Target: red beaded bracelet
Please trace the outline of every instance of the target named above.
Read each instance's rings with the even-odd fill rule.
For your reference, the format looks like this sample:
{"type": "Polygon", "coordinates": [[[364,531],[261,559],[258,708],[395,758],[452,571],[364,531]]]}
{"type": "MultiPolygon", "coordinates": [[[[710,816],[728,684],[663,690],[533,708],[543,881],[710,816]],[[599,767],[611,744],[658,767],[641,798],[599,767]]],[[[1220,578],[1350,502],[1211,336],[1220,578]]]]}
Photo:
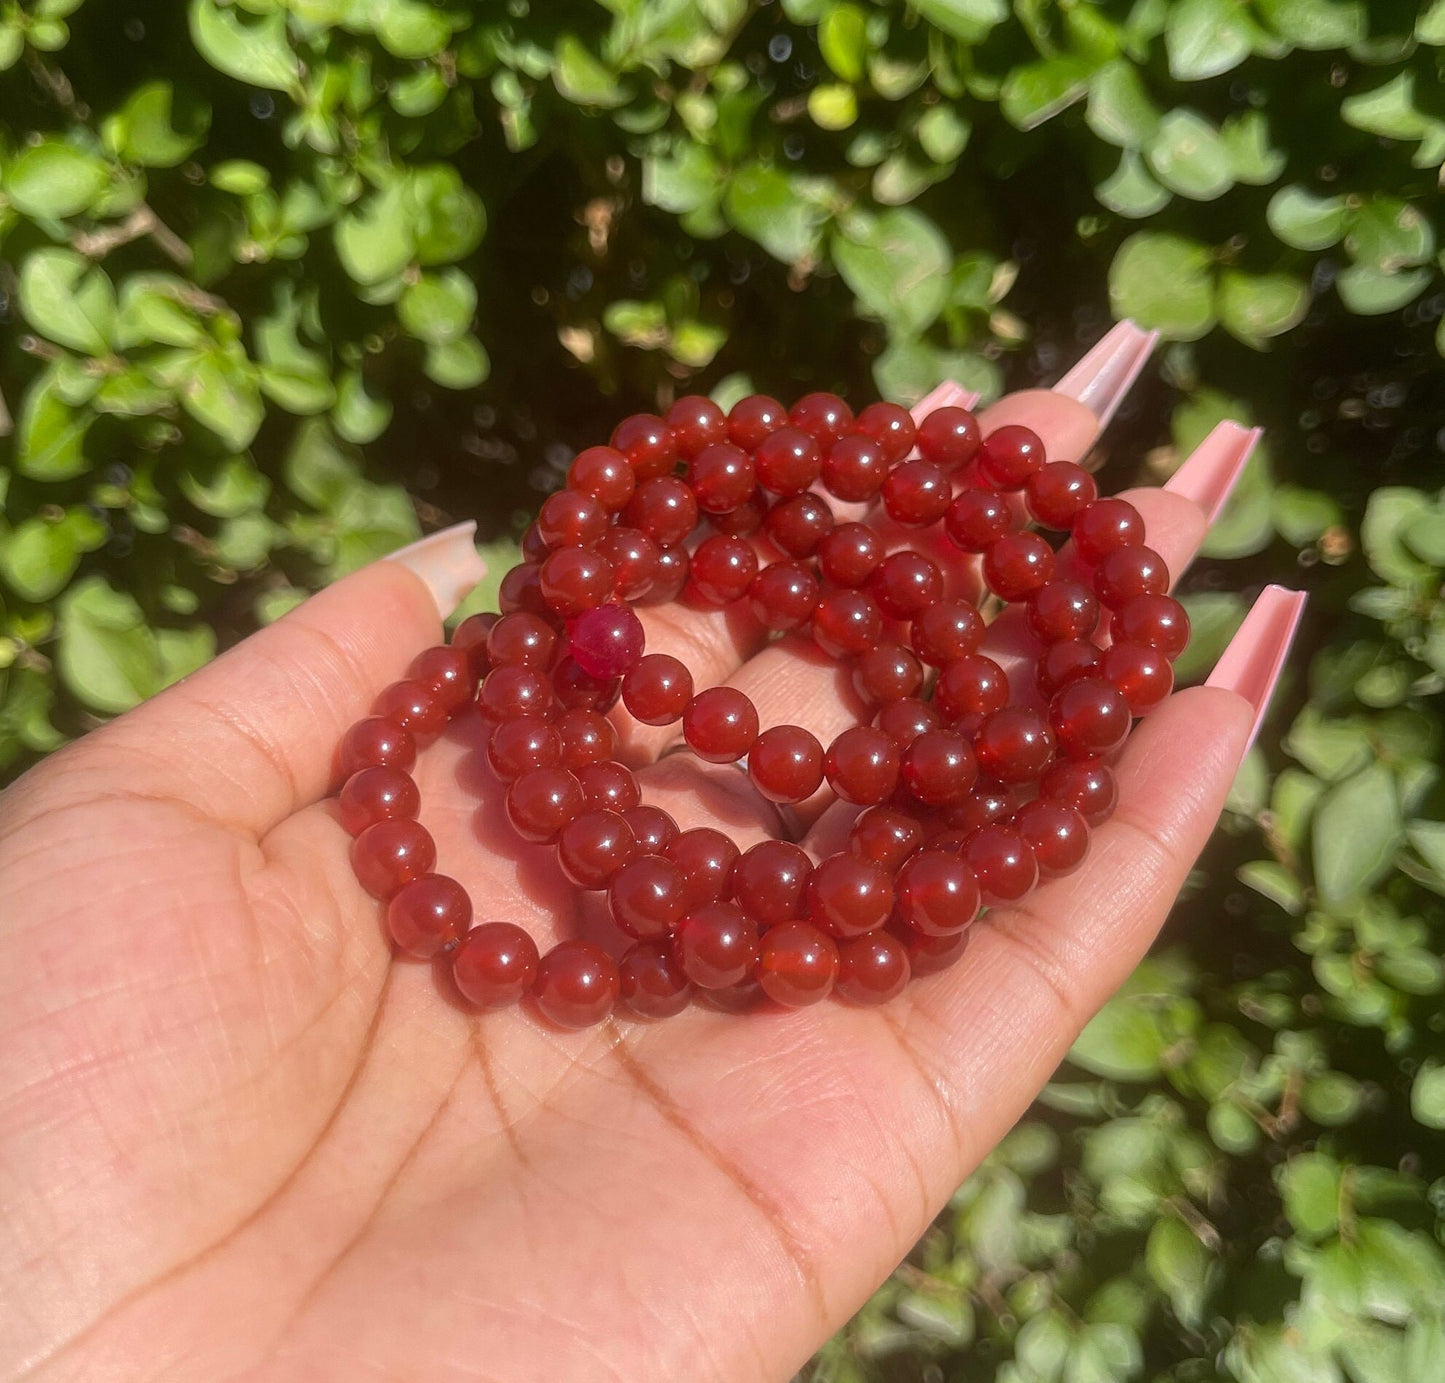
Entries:
{"type": "Polygon", "coordinates": [[[569,1028],[599,1022],[618,1004],[645,1018],[677,1013],[697,990],[744,996],[752,983],[781,1005],[810,1005],[834,991],[855,1004],[878,1004],[957,957],[982,906],[1019,900],[1041,880],[1076,869],[1116,797],[1108,761],[1137,717],[1166,697],[1190,627],[1136,509],[1121,498],[1099,498],[1091,475],[1073,462],[1048,462],[1038,435],[1012,424],[984,436],[970,410],[940,406],[917,422],[902,406],[874,402],[856,416],[836,395],[811,393],[789,410],[768,396],[745,397],[728,414],[704,397],[681,398],[664,418],[636,414],[571,463],[567,487],[546,499],[499,591],[500,612],[465,619],[448,645],[426,650],[342,741],[339,809],[361,885],[384,902],[398,948],[423,959],[448,952],[460,995],[482,1009],[532,996],[545,1016],[569,1028]],[[525,930],[496,920],[475,926],[466,890],[436,869],[435,843],[417,820],[416,747],[458,714],[479,714],[490,727],[486,761],[506,790],[506,816],[522,840],[553,843],[562,873],[580,889],[605,891],[612,921],[633,943],[618,961],[590,941],[563,940],[542,957],[525,930]],[[871,717],[825,745],[798,725],[763,727],[749,697],[729,685],[695,689],[688,667],[668,653],[648,653],[634,605],[673,602],[685,593],[691,607],[742,605],[772,633],[808,632],[822,652],[851,665],[851,682],[871,717]],[[793,842],[771,839],[742,852],[716,829],[680,831],[668,813],[642,803],[636,776],[615,758],[616,704],[646,726],[677,726],[698,758],[742,766],[761,797],[784,807],[811,799],[823,786],[859,809],[845,850],[817,862],[793,842]],[[986,624],[977,604],[948,594],[940,566],[918,550],[891,551],[873,524],[838,520],[841,505],[871,503],[896,526],[941,530],[959,551],[978,555],[983,582],[998,601],[1021,604],[1041,650],[1032,674],[1045,709],[1012,703],[1005,671],[981,651],[986,624]],[[1070,536],[1064,560],[1038,528],[1070,536]]]}

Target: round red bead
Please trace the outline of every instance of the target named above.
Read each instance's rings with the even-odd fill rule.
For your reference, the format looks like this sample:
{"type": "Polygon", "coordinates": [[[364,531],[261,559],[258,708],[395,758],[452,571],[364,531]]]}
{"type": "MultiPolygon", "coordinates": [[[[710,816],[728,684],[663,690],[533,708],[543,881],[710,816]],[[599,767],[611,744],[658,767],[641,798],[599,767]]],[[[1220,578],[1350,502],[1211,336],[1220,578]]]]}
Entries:
{"type": "Polygon", "coordinates": [[[905,749],[902,756],[901,776],[909,791],[921,802],[931,806],[942,806],[961,800],[969,792],[977,778],[978,768],[973,751],[964,737],[950,730],[936,729],[920,734],[905,749]]]}
{"type": "Polygon", "coordinates": [[[582,451],[574,458],[568,473],[568,488],[591,496],[610,513],[616,513],[625,505],[635,489],[635,477],[631,466],[624,455],[612,447],[596,446],[582,451]]]}
{"type": "Polygon", "coordinates": [[[673,936],[673,957],[687,978],[700,988],[712,990],[733,987],[748,978],[758,958],[759,942],[758,926],[735,903],[713,902],[702,906],[683,917],[673,936]]]}
{"type": "Polygon", "coordinates": [[[867,438],[884,448],[884,461],[890,465],[903,460],[913,448],[916,437],[916,426],[908,410],[895,403],[876,402],[864,408],[854,421],[851,431],[854,435],[867,438]]]}
{"type": "Polygon", "coordinates": [[[586,802],[581,782],[571,773],[560,768],[539,768],[523,774],[510,786],[506,800],[506,811],[512,827],[524,840],[539,843],[552,840],[565,824],[585,810],[586,802]]]}
{"type": "Polygon", "coordinates": [[[897,915],[912,929],[926,935],[941,936],[954,934],[970,924],[978,914],[980,903],[979,885],[970,866],[956,853],[934,848],[919,850],[905,862],[898,872],[895,884],[897,915]]]}
{"type": "Polygon", "coordinates": [[[664,855],[679,867],[684,879],[684,906],[687,911],[727,896],[730,891],[732,870],[739,856],[738,848],[726,835],[712,828],[703,827],[681,832],[664,849],[664,855]]]}
{"type": "Polygon", "coordinates": [[[1110,753],[1121,745],[1128,734],[1131,718],[1125,697],[1114,685],[1099,678],[1091,677],[1073,680],[1054,695],[1049,705],[1049,719],[1060,751],[1069,757],[1083,757],[1110,753]]]}
{"type": "Polygon", "coordinates": [[[1116,548],[1143,543],[1145,530],[1142,517],[1134,506],[1125,500],[1110,497],[1094,500],[1079,513],[1073,524],[1072,535],[1075,551],[1084,563],[1093,564],[1098,562],[1116,548]]]}
{"type": "Polygon", "coordinates": [[[979,489],[967,489],[954,498],[944,515],[944,528],[951,541],[964,552],[983,553],[1009,533],[1013,526],[1013,517],[1006,499],[996,493],[979,489]]]}
{"type": "Polygon", "coordinates": [[[510,782],[533,770],[558,768],[562,766],[563,743],[561,736],[549,721],[534,715],[523,715],[503,722],[496,726],[488,740],[487,759],[492,771],[503,781],[510,782]]]}
{"type": "Polygon", "coordinates": [[[824,771],[824,751],[816,737],[806,730],[792,725],[780,725],[762,732],[748,752],[748,774],[756,790],[770,801],[786,803],[802,802],[821,787],[824,771]]]}
{"type": "Polygon", "coordinates": [[[736,509],[753,495],[756,485],[756,475],[752,459],[745,451],[729,442],[710,444],[693,456],[688,468],[687,479],[693,490],[699,510],[707,514],[724,514],[736,509]]]}
{"type": "Polygon", "coordinates": [[[961,599],[937,600],[914,614],[910,632],[910,641],[914,650],[925,664],[941,667],[966,655],[976,652],[983,639],[985,628],[983,620],[975,606],[961,599]]]}
{"type": "Polygon", "coordinates": [[[852,412],[846,403],[834,393],[816,392],[805,395],[795,403],[789,414],[790,424],[811,436],[820,447],[829,447],[842,437],[855,421],[852,412]]]}
{"type": "Polygon", "coordinates": [[[567,940],[556,945],[538,963],[532,992],[541,1013],[558,1027],[581,1028],[601,1022],[612,1011],[620,990],[620,978],[616,964],[599,946],[583,940],[567,940]]]}
{"type": "Polygon", "coordinates": [[[964,857],[973,870],[986,902],[1010,902],[1021,898],[1035,886],[1038,876],[1038,865],[1027,842],[1014,827],[1002,824],[991,824],[979,830],[964,847],[964,857]]]}
{"type": "Polygon", "coordinates": [[[1055,877],[1071,872],[1082,863],[1088,848],[1088,826],[1082,814],[1074,807],[1050,798],[1040,798],[1021,808],[1016,815],[1014,824],[1029,846],[1037,862],[1042,877],[1055,877]]]}
{"type": "Polygon", "coordinates": [[[991,545],[983,556],[983,574],[988,586],[1001,598],[1007,601],[1020,601],[1052,579],[1055,565],[1054,553],[1046,541],[1036,533],[1024,531],[1007,534],[991,545]]]}
{"type": "Polygon", "coordinates": [[[1139,644],[1157,649],[1172,661],[1181,655],[1190,640],[1189,616],[1180,602],[1167,595],[1147,592],[1123,603],[1114,613],[1111,626],[1112,637],[1118,642],[1139,644]]]}
{"type": "Polygon", "coordinates": [[[356,877],[366,891],[376,898],[388,899],[405,885],[430,872],[436,861],[435,845],[431,836],[418,822],[404,817],[380,821],[364,829],[351,843],[351,861],[356,877]]]}
{"type": "Polygon", "coordinates": [[[1073,760],[1059,760],[1048,769],[1041,780],[1039,790],[1042,798],[1061,802],[1079,810],[1090,826],[1098,826],[1109,818],[1117,802],[1117,787],[1112,772],[1102,760],[1094,758],[1082,758],[1073,760]]]}
{"type": "Polygon", "coordinates": [[[756,449],[754,459],[758,483],[765,489],[780,496],[798,495],[808,489],[819,477],[821,470],[821,451],[812,437],[797,428],[785,427],[769,434],[756,449]]]}
{"type": "Polygon", "coordinates": [[[777,503],[768,512],[764,526],[769,537],[782,552],[791,557],[804,558],[812,556],[822,541],[834,528],[833,514],[824,501],[814,494],[802,493],[777,503]]]}
{"type": "Polygon", "coordinates": [[[762,936],[756,974],[763,991],[776,1002],[788,1007],[808,1006],[825,998],[833,988],[839,968],[838,948],[833,938],[805,922],[788,922],[772,928],[762,936]]]}
{"type": "Polygon", "coordinates": [[[797,630],[810,621],[822,592],[817,578],[803,564],[787,561],[773,562],[757,574],[748,589],[749,609],[765,628],[781,632],[797,630]]]}
{"type": "Polygon", "coordinates": [[[1036,637],[1045,642],[1090,638],[1098,625],[1099,612],[1098,600],[1090,589],[1079,582],[1053,579],[1032,593],[1027,603],[1029,625],[1036,637]]]}
{"type": "Polygon", "coordinates": [[[734,762],[749,752],[758,736],[759,728],[758,714],[751,700],[743,693],[731,687],[719,686],[697,693],[683,713],[683,730],[686,741],[698,756],[710,762],[721,763],[734,762]]]}
{"type": "Polygon", "coordinates": [[[726,417],[720,407],[710,399],[697,395],[687,395],[677,399],[668,410],[665,421],[673,437],[677,450],[685,457],[694,457],[705,448],[725,441],[728,433],[726,417]]]}
{"type": "Polygon", "coordinates": [[[861,523],[847,523],[836,528],[819,545],[817,556],[820,574],[831,585],[842,588],[856,588],[866,582],[886,556],[884,545],[873,529],[861,523]]]}
{"type": "Polygon", "coordinates": [[[615,810],[602,809],[584,812],[566,824],[559,833],[557,841],[558,862],[565,876],[581,889],[592,890],[605,888],[614,875],[636,854],[636,841],[626,820],[615,810]]]}
{"type": "Polygon", "coordinates": [[[693,697],[693,680],[686,666],[675,657],[665,654],[650,654],[643,657],[623,679],[621,696],[628,711],[636,720],[649,725],[668,725],[681,718],[693,697]]]}
{"type": "Polygon", "coordinates": [[[875,498],[883,487],[892,463],[887,445],[869,436],[844,436],[830,448],[822,463],[820,477],[827,490],[837,498],[846,502],[868,502],[875,498]]]}
{"type": "Polygon", "coordinates": [[[693,592],[705,603],[720,606],[728,604],[747,593],[758,571],[758,559],[753,546],[742,538],[719,535],[706,539],[691,556],[690,579],[693,592]]]}
{"type": "Polygon", "coordinates": [[[942,467],[926,459],[900,463],[891,470],[884,483],[881,494],[885,510],[895,522],[912,527],[923,527],[938,522],[949,508],[952,498],[952,487],[942,467]]]}
{"type": "Polygon", "coordinates": [[[777,400],[765,395],[749,395],[738,401],[728,415],[727,428],[729,439],[738,446],[750,451],[756,450],[769,435],[787,424],[787,412],[777,400]]]}
{"type": "Polygon", "coordinates": [[[670,474],[677,459],[676,445],[671,431],[662,419],[650,414],[636,414],[625,419],[615,428],[610,445],[626,457],[638,481],[670,474]]]}
{"type": "Polygon", "coordinates": [[[549,549],[571,546],[590,546],[600,539],[609,526],[608,510],[590,494],[571,489],[564,489],[548,496],[541,506],[535,524],[538,541],[549,549]]]}
{"type": "Polygon", "coordinates": [[[835,992],[854,1005],[873,1006],[886,1003],[899,996],[907,986],[911,973],[906,947],[897,938],[886,932],[879,931],[841,942],[838,946],[839,959],[835,992]]]}
{"type": "Polygon", "coordinates": [[[341,776],[348,779],[364,768],[381,766],[395,768],[404,772],[409,771],[416,761],[415,739],[407,730],[382,717],[371,716],[352,725],[343,737],[338,755],[341,776]]]}
{"type": "Polygon", "coordinates": [[[935,410],[916,426],[916,442],[919,452],[925,460],[946,468],[959,468],[971,462],[979,450],[982,438],[976,417],[968,410],[952,406],[946,406],[935,410]]]}
{"type": "Polygon", "coordinates": [[[924,843],[924,831],[916,817],[891,806],[879,805],[863,812],[856,818],[850,831],[849,851],[879,866],[890,874],[894,874],[903,861],[924,843]]]}
{"type": "Polygon", "coordinates": [[[658,941],[640,941],[624,954],[620,963],[620,998],[623,1005],[638,1017],[657,1019],[672,1016],[686,1008],[692,996],[693,986],[674,959],[670,942],[658,941]]]}
{"type": "Polygon", "coordinates": [[[1054,738],[1046,719],[1036,711],[1025,707],[1006,707],[988,715],[975,733],[973,743],[980,771],[999,783],[1019,784],[1037,781],[1052,760],[1054,751],[1054,738]]]}
{"type": "Polygon", "coordinates": [[[535,942],[523,929],[504,921],[481,924],[467,932],[452,958],[452,976],[459,992],[473,1006],[483,1009],[495,1009],[516,1003],[532,988],[540,958],[535,942]]]}
{"type": "Polygon", "coordinates": [[[698,501],[685,481],[675,476],[663,475],[641,481],[623,513],[624,522],[645,532],[661,547],[666,548],[682,543],[697,525],[699,516],[698,501]]]}
{"type": "Polygon", "coordinates": [[[598,679],[611,679],[623,676],[643,657],[645,635],[642,624],[632,610],[623,605],[609,603],[586,611],[569,621],[567,629],[571,656],[585,672],[598,679]]]}
{"type": "Polygon", "coordinates": [[[1100,670],[1102,676],[1122,692],[1132,715],[1139,716],[1154,708],[1168,696],[1173,687],[1173,673],[1171,665],[1162,651],[1142,644],[1116,643],[1104,652],[1100,670]]]}
{"type": "Polygon", "coordinates": [[[1018,490],[1024,488],[1029,478],[1039,471],[1045,463],[1044,445],[1036,433],[1023,425],[1009,424],[1000,427],[985,438],[977,456],[978,471],[987,482],[1003,490],[1018,490]]]}
{"type": "Polygon", "coordinates": [[[539,577],[540,591],[549,608],[565,618],[581,614],[609,599],[614,589],[615,573],[610,562],[593,549],[569,547],[554,551],[541,566],[539,577]]]}
{"type": "Polygon", "coordinates": [[[608,889],[609,914],[620,929],[637,938],[662,937],[674,930],[684,914],[687,895],[686,881],[680,868],[671,860],[659,854],[641,854],[624,863],[612,877],[608,889]]]}
{"type": "Polygon", "coordinates": [[[731,876],[733,897],[746,913],[761,925],[768,926],[799,918],[805,914],[804,895],[813,867],[810,857],[798,846],[787,841],[765,840],[745,851],[733,865],[731,876]]]}
{"type": "Polygon", "coordinates": [[[1025,500],[1030,513],[1043,526],[1057,530],[1068,530],[1083,510],[1097,498],[1097,485],[1093,477],[1075,462],[1055,462],[1047,464],[1028,477],[1025,487],[1025,500]]]}
{"type": "Polygon", "coordinates": [[[838,939],[859,935],[883,927],[893,909],[894,891],[891,877],[878,865],[856,854],[848,853],[831,856],[816,866],[808,882],[807,898],[810,920],[838,939]]]}
{"type": "Polygon", "coordinates": [[[876,602],[857,590],[832,590],[822,596],[813,615],[812,630],[814,640],[822,651],[834,657],[844,657],[860,654],[874,647],[882,637],[882,617],[876,602]]]}
{"type": "Polygon", "coordinates": [[[455,880],[443,875],[425,874],[402,886],[391,898],[387,910],[388,929],[395,944],[407,953],[422,959],[429,959],[461,940],[471,923],[472,905],[465,889],[455,880]]]}
{"type": "Polygon", "coordinates": [[[347,779],[339,795],[338,814],[344,829],[352,836],[358,835],[368,827],[384,820],[415,818],[420,808],[420,795],[415,783],[407,773],[396,767],[378,765],[361,769],[347,779]]]}

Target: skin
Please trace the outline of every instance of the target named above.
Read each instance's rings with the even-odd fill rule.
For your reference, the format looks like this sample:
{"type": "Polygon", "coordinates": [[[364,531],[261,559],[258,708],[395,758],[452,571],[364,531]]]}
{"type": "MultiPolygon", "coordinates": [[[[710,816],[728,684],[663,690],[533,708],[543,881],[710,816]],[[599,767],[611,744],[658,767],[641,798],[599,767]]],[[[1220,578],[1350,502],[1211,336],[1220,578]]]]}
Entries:
{"type": "MultiPolygon", "coordinates": [[[[0,798],[0,1249],[0,1369],[8,1379],[147,1379],[784,1380],[867,1298],[1044,1084],[1079,1030],[1143,955],[1216,821],[1253,718],[1245,699],[1222,689],[1191,689],[1168,700],[1132,736],[1118,769],[1122,803],[1079,871],[980,921],[963,959],[882,1009],[762,1010],[742,1018],[697,1005],[656,1026],[619,1019],[585,1032],[560,1033],[529,1012],[465,1013],[432,966],[392,958],[378,907],[355,883],[328,793],[338,737],[442,630],[428,588],[404,566],[384,561],[335,585],[177,687],[46,760],[0,798]]],[[[416,773],[441,862],[495,918],[525,924],[543,947],[558,936],[599,934],[594,902],[580,903],[543,850],[519,845],[504,824],[475,721],[425,751],[416,773]]],[[[756,698],[764,725],[796,720],[826,739],[858,714],[836,669],[794,645],[768,647],[737,617],[649,614],[649,649],[683,656],[702,685],[727,679],[756,698]]],[[[744,847],[780,828],[739,772],[664,753],[669,731],[629,736],[647,796],[687,825],[720,824],[744,847]]],[[[1092,415],[1068,399],[1033,392],[1002,401],[983,420],[1033,425],[1056,458],[1082,455],[1095,435],[1092,415]]],[[[1137,496],[1153,543],[1178,573],[1202,538],[1204,517],[1188,500],[1153,491],[1137,496]]],[[[837,849],[852,811],[820,797],[802,809],[813,850],[837,849]]],[[[1005,659],[1027,651],[1016,621],[1002,620],[991,637],[1005,659]]],[[[966,590],[971,571],[960,558],[949,580],[966,590]]]]}

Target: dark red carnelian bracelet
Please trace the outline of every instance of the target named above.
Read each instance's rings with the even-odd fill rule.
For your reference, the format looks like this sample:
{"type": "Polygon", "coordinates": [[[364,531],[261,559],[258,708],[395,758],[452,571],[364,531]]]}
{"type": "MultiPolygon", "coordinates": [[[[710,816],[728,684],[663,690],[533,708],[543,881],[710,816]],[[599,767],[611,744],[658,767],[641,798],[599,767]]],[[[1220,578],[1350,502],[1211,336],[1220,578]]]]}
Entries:
{"type": "Polygon", "coordinates": [[[1092,476],[1073,462],[1047,462],[1040,438],[1024,426],[1002,426],[984,439],[970,410],[942,406],[917,423],[903,407],[879,401],[855,416],[836,395],[811,393],[788,411],[769,396],[745,397],[727,414],[705,397],[681,398],[664,418],[636,414],[572,462],[566,488],[548,498],[522,541],[524,560],[502,579],[498,614],[472,615],[446,645],[425,650],[342,740],[340,810],[360,883],[385,903],[397,947],[423,959],[448,951],[458,991],[477,1008],[501,1007],[531,993],[548,1019],[573,1028],[601,1021],[619,1000],[636,1015],[658,1018],[684,1009],[695,988],[739,998],[756,986],[781,1005],[806,1006],[835,990],[852,1003],[879,1004],[958,956],[981,905],[1011,902],[1082,863],[1089,830],[1112,812],[1116,791],[1107,762],[1137,717],[1168,695],[1189,624],[1133,505],[1098,495],[1092,476]],[[489,724],[488,765],[506,789],[506,815],[522,840],[555,844],[560,869],[579,889],[605,890],[612,920],[634,942],[618,962],[590,941],[563,940],[542,957],[527,932],[505,921],[472,926],[472,905],[462,885],[440,873],[410,771],[421,742],[463,712],[489,724]],[[808,632],[822,652],[845,663],[870,717],[826,746],[797,725],[762,726],[750,698],[728,685],[695,690],[689,668],[668,653],[647,653],[635,606],[685,597],[693,608],[742,604],[773,633],[808,632]],[[719,830],[680,830],[667,813],[641,802],[637,777],[617,759],[610,711],[619,702],[644,725],[680,725],[687,746],[707,762],[741,764],[760,795],[781,806],[806,801],[824,785],[859,809],[846,850],[816,862],[796,844],[771,839],[742,852],[719,830]],[[977,603],[947,594],[940,566],[916,550],[894,550],[871,523],[839,521],[825,494],[919,531],[939,525],[956,548],[979,557],[982,579],[998,601],[1022,604],[1040,651],[1032,677],[1043,710],[1013,702],[1004,669],[980,652],[986,625],[977,603]],[[1029,522],[1073,538],[1064,558],[1029,522]]]}

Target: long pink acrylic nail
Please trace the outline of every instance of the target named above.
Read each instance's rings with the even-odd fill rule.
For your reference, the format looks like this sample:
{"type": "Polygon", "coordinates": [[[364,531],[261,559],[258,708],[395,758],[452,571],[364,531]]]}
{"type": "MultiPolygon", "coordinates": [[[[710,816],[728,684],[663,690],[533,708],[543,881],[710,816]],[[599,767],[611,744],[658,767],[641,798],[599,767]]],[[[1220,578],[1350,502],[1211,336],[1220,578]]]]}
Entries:
{"type": "Polygon", "coordinates": [[[978,393],[966,389],[954,381],[943,381],[909,410],[916,424],[941,407],[955,407],[970,409],[976,405],[980,397],[978,393]]]}
{"type": "Polygon", "coordinates": [[[1158,340],[1158,332],[1145,330],[1131,321],[1125,320],[1117,324],[1052,387],[1054,392],[1082,403],[1097,416],[1101,428],[1110,421],[1147,361],[1158,340]]]}
{"type": "Polygon", "coordinates": [[[1260,595],[1206,681],[1206,685],[1233,691],[1250,703],[1254,710],[1254,718],[1244,752],[1253,745],[1280,677],[1307,600],[1306,594],[1270,584],[1260,595]]]}
{"type": "Polygon", "coordinates": [[[448,618],[486,573],[487,566],[475,547],[475,521],[466,521],[434,533],[391,553],[384,559],[407,567],[427,585],[432,594],[441,618],[448,618]]]}
{"type": "Polygon", "coordinates": [[[1230,419],[1219,423],[1186,459],[1164,485],[1164,490],[1190,500],[1202,510],[1211,525],[1216,520],[1241,476],[1262,435],[1262,429],[1245,427],[1230,419]]]}

